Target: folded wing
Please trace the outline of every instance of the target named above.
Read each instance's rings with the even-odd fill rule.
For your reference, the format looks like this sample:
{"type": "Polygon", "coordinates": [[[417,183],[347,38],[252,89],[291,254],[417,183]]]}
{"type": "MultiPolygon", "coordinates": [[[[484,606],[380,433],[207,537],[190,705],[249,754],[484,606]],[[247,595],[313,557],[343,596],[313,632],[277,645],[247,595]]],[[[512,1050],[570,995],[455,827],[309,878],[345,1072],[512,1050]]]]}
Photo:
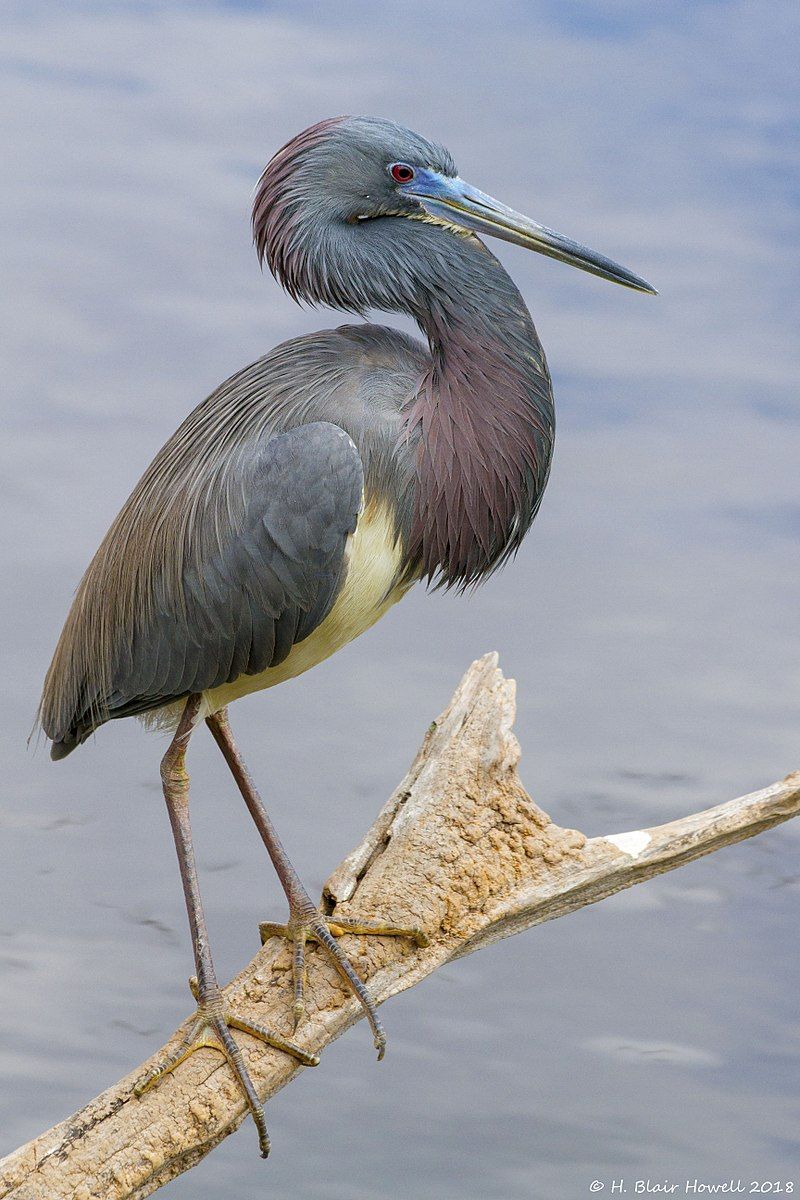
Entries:
{"type": "MultiPolygon", "coordinates": [[[[355,530],[363,495],[363,471],[358,451],[348,435],[336,425],[317,421],[238,449],[227,458],[224,485],[198,506],[198,514],[186,546],[184,566],[178,579],[165,570],[150,576],[149,595],[139,598],[130,629],[122,625],[114,639],[113,665],[102,695],[90,672],[71,689],[76,698],[70,716],[59,721],[57,654],[47,682],[42,707],[42,726],[53,742],[52,757],[64,757],[104,720],[152,711],[191,693],[201,692],[282,663],[294,645],[310,635],[330,611],[344,578],[347,539],[355,530]]],[[[90,620],[92,613],[91,596],[83,597],[81,606],[90,620]]],[[[130,539],[127,551],[136,553],[135,539],[130,539]]],[[[73,619],[72,637],[80,636],[73,619]]]]}

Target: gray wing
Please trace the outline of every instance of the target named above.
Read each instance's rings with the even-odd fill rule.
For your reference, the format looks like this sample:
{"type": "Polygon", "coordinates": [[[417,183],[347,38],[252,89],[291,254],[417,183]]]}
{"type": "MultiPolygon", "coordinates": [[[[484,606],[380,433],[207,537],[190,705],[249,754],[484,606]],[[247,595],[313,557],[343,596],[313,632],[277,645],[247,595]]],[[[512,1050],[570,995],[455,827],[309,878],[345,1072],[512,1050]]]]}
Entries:
{"type": "MultiPolygon", "coordinates": [[[[147,712],[191,693],[204,691],[243,676],[256,674],[283,661],[294,645],[310,635],[330,611],[343,579],[346,540],[355,530],[364,490],[361,457],[349,436],[337,425],[320,422],[298,427],[240,452],[231,466],[227,492],[240,500],[238,515],[234,520],[220,497],[205,518],[205,540],[214,550],[192,555],[178,588],[161,579],[147,618],[138,620],[128,644],[119,648],[111,678],[111,690],[101,703],[107,719],[147,712]]],[[[64,754],[87,737],[94,723],[86,712],[79,714],[67,736],[61,739],[64,754]]]]}

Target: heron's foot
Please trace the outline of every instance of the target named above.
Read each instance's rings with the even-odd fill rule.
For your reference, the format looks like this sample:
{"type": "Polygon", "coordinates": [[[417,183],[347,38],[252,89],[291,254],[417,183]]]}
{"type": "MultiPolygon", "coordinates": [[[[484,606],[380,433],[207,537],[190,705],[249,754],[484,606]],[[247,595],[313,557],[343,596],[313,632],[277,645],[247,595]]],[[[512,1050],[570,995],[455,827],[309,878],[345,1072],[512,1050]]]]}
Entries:
{"type": "Polygon", "coordinates": [[[269,1153],[270,1145],[263,1109],[249,1075],[240,1049],[230,1031],[236,1029],[290,1055],[306,1066],[317,1066],[320,1060],[318,1056],[275,1034],[260,1025],[241,1019],[226,1010],[221,992],[218,987],[201,997],[197,979],[193,975],[188,984],[198,1004],[197,1014],[176,1052],[142,1078],[134,1087],[134,1095],[141,1097],[198,1050],[205,1048],[217,1050],[227,1058],[245,1098],[258,1131],[260,1153],[265,1159],[269,1153]]]}
{"type": "Polygon", "coordinates": [[[414,927],[400,927],[376,921],[359,921],[322,914],[308,901],[308,907],[297,908],[290,916],[289,923],[282,925],[264,921],[259,925],[262,945],[271,937],[284,937],[293,944],[293,1011],[294,1029],[298,1027],[305,1013],[304,997],[306,978],[305,943],[312,941],[320,945],[332,961],[350,989],[360,1001],[370,1025],[379,1061],[384,1056],[386,1037],[377,1013],[375,1002],[346,955],[337,943],[336,938],[345,934],[410,938],[419,948],[428,945],[430,939],[421,929],[414,927]]]}

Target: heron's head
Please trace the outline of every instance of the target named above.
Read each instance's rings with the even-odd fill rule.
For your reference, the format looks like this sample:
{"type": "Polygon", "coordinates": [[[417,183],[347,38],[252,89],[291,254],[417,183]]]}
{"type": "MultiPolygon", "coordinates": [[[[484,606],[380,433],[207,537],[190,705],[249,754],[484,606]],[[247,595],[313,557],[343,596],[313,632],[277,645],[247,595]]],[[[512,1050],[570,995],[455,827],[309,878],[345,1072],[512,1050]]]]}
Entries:
{"type": "Polygon", "coordinates": [[[351,310],[403,307],[396,298],[413,293],[415,262],[406,240],[402,253],[397,249],[402,220],[438,227],[441,237],[472,237],[476,234],[491,235],[539,252],[635,290],[654,293],[652,286],[620,265],[510,209],[460,178],[448,150],[388,120],[363,117],[339,117],[320,122],[293,138],[269,162],[259,182],[253,208],[253,234],[259,257],[294,298],[351,310]]]}

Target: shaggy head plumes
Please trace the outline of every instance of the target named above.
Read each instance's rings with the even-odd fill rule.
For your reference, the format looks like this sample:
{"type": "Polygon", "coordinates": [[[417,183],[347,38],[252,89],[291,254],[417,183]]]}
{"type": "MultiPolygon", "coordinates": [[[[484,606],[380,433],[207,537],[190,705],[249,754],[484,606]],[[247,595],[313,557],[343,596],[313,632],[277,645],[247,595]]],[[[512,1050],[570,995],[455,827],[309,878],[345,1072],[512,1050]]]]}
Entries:
{"type": "Polygon", "coordinates": [[[368,284],[358,293],[358,281],[341,277],[355,257],[370,254],[369,223],[385,217],[424,217],[424,211],[416,201],[402,194],[389,170],[394,162],[408,162],[455,177],[457,168],[447,150],[390,121],[365,117],[336,117],[321,122],[300,133],[275,154],[263,172],[256,191],[252,218],[253,236],[259,258],[294,299],[326,304],[349,311],[361,311],[373,303],[368,284]]]}

